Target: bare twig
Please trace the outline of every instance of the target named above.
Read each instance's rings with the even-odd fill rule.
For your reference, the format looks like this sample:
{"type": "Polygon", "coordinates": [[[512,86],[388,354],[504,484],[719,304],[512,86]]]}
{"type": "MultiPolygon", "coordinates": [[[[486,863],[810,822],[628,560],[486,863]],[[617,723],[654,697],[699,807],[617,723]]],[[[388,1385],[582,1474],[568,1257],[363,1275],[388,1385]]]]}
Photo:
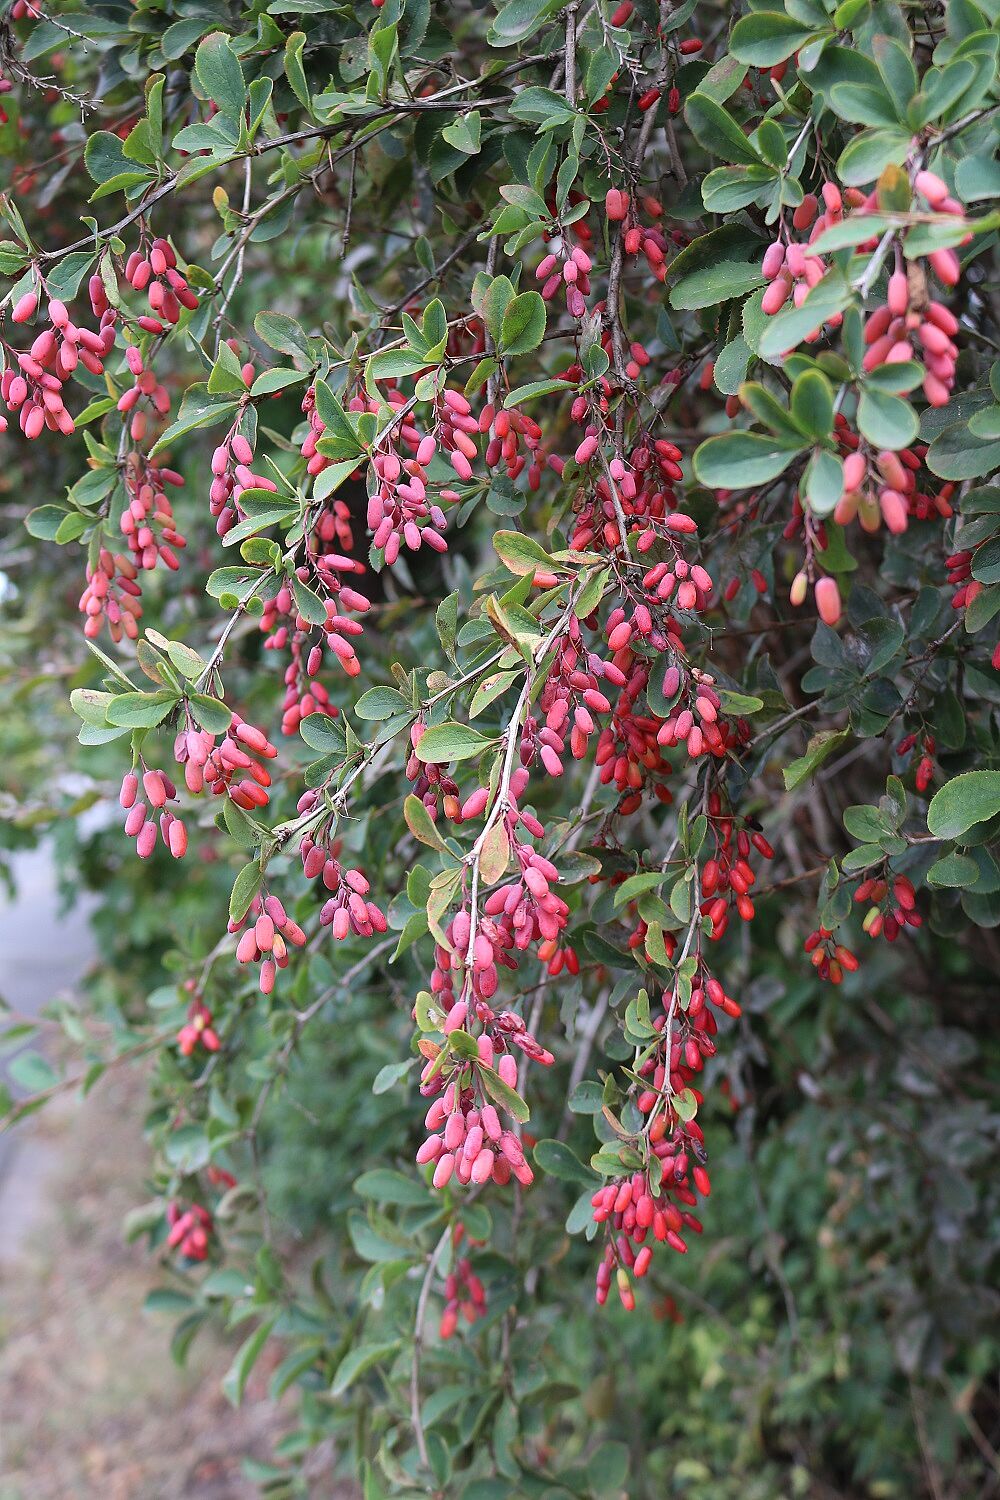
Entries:
{"type": "Polygon", "coordinates": [[[430,1466],[420,1407],[420,1362],[422,1353],[427,1310],[431,1288],[439,1259],[450,1242],[452,1232],[450,1224],[444,1231],[430,1255],[418,1298],[414,1328],[412,1361],[410,1375],[410,1412],[413,1431],[421,1461],[425,1469],[430,1466]]]}

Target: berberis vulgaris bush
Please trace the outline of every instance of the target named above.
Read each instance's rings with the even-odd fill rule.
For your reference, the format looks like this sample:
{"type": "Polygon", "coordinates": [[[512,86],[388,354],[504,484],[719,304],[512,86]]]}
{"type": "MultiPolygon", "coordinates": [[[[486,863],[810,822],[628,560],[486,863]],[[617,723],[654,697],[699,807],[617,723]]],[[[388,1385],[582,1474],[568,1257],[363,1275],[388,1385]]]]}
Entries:
{"type": "MultiPolygon", "coordinates": [[[[325,1436],[379,1495],[666,1493],[614,1443],[593,1449],[600,1407],[581,1428],[572,1376],[601,1320],[676,1315],[680,1257],[713,1259],[713,1221],[740,1184],[712,1168],[768,1089],[759,978],[782,952],[782,982],[843,1026],[888,973],[912,973],[999,924],[1000,669],[1000,353],[996,325],[998,5],[992,0],[923,5],[796,0],[729,5],[610,0],[343,0],[16,2],[1,23],[7,237],[0,246],[5,442],[73,452],[76,479],[27,515],[31,537],[72,546],[63,568],[79,568],[80,677],[72,698],[94,771],[121,779],[122,861],[151,860],[159,890],[181,892],[171,856],[208,892],[173,930],[168,984],[127,1006],[116,1055],[155,1051],[155,1199],[135,1219],[169,1264],[182,1349],[213,1306],[250,1329],[226,1382],[236,1400],[265,1346],[279,1350],[275,1389],[302,1388],[303,1425],[263,1481],[294,1490],[325,1436]],[[331,1042],[308,1120],[340,1119],[355,1158],[333,1218],[348,1259],[306,1288],[267,1202],[268,1128],[317,1030],[341,1012],[377,1040],[331,1042]],[[558,1323],[597,1290],[574,1354],[558,1323]],[[895,969],[884,944],[922,952],[895,969]]],[[[817,1493],[798,1449],[765,1479],[762,1494],[817,1493]]],[[[872,1129],[894,1087],[876,1068],[850,1107],[872,1129]]],[[[945,1174],[976,1160],[970,1137],[935,1160],[945,1174]]],[[[773,1245],[757,1278],[789,1287],[773,1245]]],[[[865,1451],[857,1473],[877,1480],[887,1452],[865,1451]]],[[[823,1074],[821,1043],[791,1071],[823,1074]]]]}

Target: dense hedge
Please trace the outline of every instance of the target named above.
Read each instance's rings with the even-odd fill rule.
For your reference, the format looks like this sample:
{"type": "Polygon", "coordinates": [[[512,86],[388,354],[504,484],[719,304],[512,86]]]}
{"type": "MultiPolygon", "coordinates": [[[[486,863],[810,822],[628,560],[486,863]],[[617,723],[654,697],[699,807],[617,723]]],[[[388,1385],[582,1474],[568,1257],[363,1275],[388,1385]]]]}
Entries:
{"type": "Polygon", "coordinates": [[[114,786],[115,828],[76,834],[72,869],[98,892],[103,963],[86,1007],[52,1012],[75,1049],[64,1068],[45,1041],[15,1059],[11,1121],[107,1069],[152,1056],[151,1195],[127,1226],[160,1258],[178,1358],[209,1319],[239,1331],[225,1392],[236,1403],[262,1355],[289,1401],[290,1434],[258,1478],[269,1494],[327,1493],[334,1469],[378,1496],[987,1496],[997,1476],[993,1015],[990,998],[1000,920],[1000,488],[1000,369],[996,322],[998,6],[765,0],[740,13],[712,4],[274,0],[16,4],[0,23],[5,184],[0,318],[10,515],[3,741],[11,771],[3,843],[53,825],[68,848],[79,813],[114,786]],[[80,734],[71,750],[59,697],[67,685],[80,734]]]}

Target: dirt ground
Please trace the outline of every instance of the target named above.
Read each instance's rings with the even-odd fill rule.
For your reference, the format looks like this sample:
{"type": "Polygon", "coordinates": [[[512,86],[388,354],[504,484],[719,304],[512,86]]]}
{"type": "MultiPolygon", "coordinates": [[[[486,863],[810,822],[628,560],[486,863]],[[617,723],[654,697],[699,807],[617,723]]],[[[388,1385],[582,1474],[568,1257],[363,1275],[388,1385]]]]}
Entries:
{"type": "Polygon", "coordinates": [[[26,1122],[30,1134],[18,1147],[0,1202],[0,1211],[9,1221],[0,1233],[0,1500],[182,1500],[251,1500],[260,1492],[241,1473],[244,1458],[270,1459],[273,1443],[294,1418],[265,1399],[269,1364],[256,1368],[242,1408],[234,1412],[218,1389],[236,1344],[200,1334],[181,1371],[168,1355],[170,1320],[143,1314],[142,1304],[157,1271],[142,1244],[123,1243],[122,1215],[142,1198],[143,1152],[140,1123],[145,1081],[137,1070],[108,1076],[85,1102],[70,1101],[57,1113],[46,1111],[26,1122]]]}

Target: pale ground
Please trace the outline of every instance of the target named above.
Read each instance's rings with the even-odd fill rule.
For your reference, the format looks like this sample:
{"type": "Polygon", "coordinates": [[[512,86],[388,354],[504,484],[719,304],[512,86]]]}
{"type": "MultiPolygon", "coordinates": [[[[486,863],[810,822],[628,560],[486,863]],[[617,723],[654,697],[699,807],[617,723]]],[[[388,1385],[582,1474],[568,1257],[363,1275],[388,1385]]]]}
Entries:
{"type": "MultiPolygon", "coordinates": [[[[217,1388],[237,1346],[210,1335],[194,1341],[187,1370],[179,1370],[168,1355],[170,1321],[143,1315],[142,1304],[157,1270],[143,1246],[124,1244],[121,1219],[143,1199],[144,1145],[140,1134],[145,1082],[139,1071],[122,1070],[106,1078],[83,1104],[74,1098],[30,1118],[0,1145],[0,1500],[252,1500],[259,1492],[240,1473],[243,1458],[270,1459],[272,1444],[292,1419],[290,1406],[280,1411],[263,1394],[275,1359],[263,1359],[254,1372],[242,1411],[234,1412],[217,1388]]],[[[0,895],[0,994],[22,1014],[34,1014],[55,992],[73,982],[92,955],[84,914],[58,918],[51,867],[44,855],[17,856],[18,898],[12,904],[0,895]]]]}
{"type": "Polygon", "coordinates": [[[38,1168],[44,1175],[33,1185],[38,1201],[21,1242],[0,1264],[0,1500],[66,1500],[79,1496],[118,1500],[251,1500],[259,1492],[240,1475],[244,1457],[269,1458],[272,1444],[290,1419],[263,1396],[272,1361],[263,1359],[250,1384],[244,1407],[235,1413],[217,1388],[234,1352],[211,1335],[196,1340],[181,1371],[168,1354],[170,1320],[143,1314],[142,1305],[156,1269],[141,1245],[125,1245],[120,1227],[124,1213],[142,1197],[141,1075],[109,1077],[83,1105],[74,1104],[31,1121],[32,1145],[20,1152],[15,1177],[38,1168]]]}

